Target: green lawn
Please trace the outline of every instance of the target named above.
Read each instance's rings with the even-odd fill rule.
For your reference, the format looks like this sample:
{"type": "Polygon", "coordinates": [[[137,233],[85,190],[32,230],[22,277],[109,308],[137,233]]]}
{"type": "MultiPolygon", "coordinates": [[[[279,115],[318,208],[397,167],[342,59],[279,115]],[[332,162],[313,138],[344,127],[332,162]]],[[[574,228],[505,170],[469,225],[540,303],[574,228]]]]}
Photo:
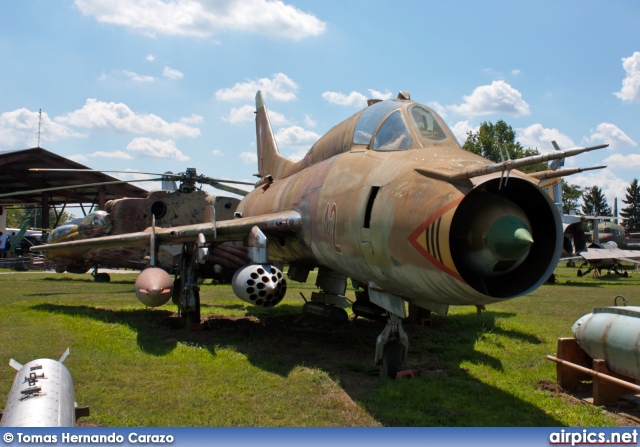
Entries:
{"type": "Polygon", "coordinates": [[[415,370],[416,378],[397,381],[380,379],[373,363],[375,339],[384,324],[359,319],[337,329],[301,314],[302,293],[309,297],[316,277],[312,274],[308,284],[289,283],[288,295],[278,307],[268,310],[256,309],[235,298],[230,286],[202,284],[203,331],[185,331],[172,303],[156,309],[145,308],[133,295],[135,274],[113,274],[111,283],[94,283],[89,275],[6,272],[0,275],[0,363],[8,366],[0,367],[0,399],[5,400],[16,372],[7,365],[11,357],[22,363],[41,357],[59,358],[68,346],[72,351],[65,363],[74,378],[77,404],[91,406],[91,416],[80,421],[86,425],[125,426],[616,426],[616,421],[603,409],[573,402],[544,390],[555,381],[555,365],[545,357],[555,352],[558,337],[569,337],[572,323],[594,307],[613,305],[614,296],[625,295],[630,305],[639,305],[640,275],[620,278],[608,275],[599,279],[575,277],[576,269],[557,268],[557,285],[545,285],[528,296],[492,305],[479,316],[473,307],[454,308],[449,316],[435,316],[433,327],[406,326],[411,345],[407,367],[415,370]]]}

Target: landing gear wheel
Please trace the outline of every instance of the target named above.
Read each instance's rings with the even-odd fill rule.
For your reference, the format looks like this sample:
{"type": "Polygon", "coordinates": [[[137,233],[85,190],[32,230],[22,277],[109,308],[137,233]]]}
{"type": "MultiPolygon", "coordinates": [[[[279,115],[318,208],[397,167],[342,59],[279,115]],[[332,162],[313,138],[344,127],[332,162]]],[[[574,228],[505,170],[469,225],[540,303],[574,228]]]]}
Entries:
{"type": "Polygon", "coordinates": [[[548,279],[546,280],[545,284],[554,284],[556,283],[556,279],[555,274],[552,273],[548,279]]]}
{"type": "Polygon", "coordinates": [[[185,315],[187,328],[195,328],[199,326],[201,322],[200,301],[199,291],[197,289],[193,292],[196,304],[195,309],[197,310],[189,312],[185,312],[185,315]]]}
{"type": "Polygon", "coordinates": [[[385,378],[395,379],[398,372],[402,371],[403,366],[404,348],[397,339],[396,341],[391,341],[384,346],[383,351],[382,361],[380,369],[380,376],[385,378]]]}
{"type": "Polygon", "coordinates": [[[110,282],[110,275],[106,273],[97,273],[93,275],[94,277],[94,282],[110,282]]]}
{"type": "Polygon", "coordinates": [[[624,271],[623,275],[622,273],[622,277],[628,278],[626,277],[628,277],[628,273],[627,271],[624,271]]]}
{"type": "Polygon", "coordinates": [[[580,270],[577,271],[577,276],[580,277],[584,276],[583,275],[583,272],[580,270]]]}

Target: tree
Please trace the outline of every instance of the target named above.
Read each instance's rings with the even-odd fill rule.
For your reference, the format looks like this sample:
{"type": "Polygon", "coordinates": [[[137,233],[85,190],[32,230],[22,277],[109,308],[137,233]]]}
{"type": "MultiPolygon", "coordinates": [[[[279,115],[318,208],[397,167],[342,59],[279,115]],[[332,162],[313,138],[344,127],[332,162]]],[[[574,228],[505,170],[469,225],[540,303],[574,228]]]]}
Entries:
{"type": "MultiPolygon", "coordinates": [[[[480,127],[477,133],[469,131],[467,139],[462,147],[466,150],[482,156],[494,162],[499,162],[503,161],[501,155],[508,151],[509,159],[516,159],[540,154],[536,148],[523,148],[521,144],[515,141],[515,131],[508,124],[501,120],[498,120],[495,125],[489,122],[483,122],[480,127]]],[[[549,166],[545,162],[534,165],[525,167],[521,170],[528,173],[546,170],[549,166]]]]}
{"type": "MultiPolygon", "coordinates": [[[[19,228],[25,220],[29,219],[31,227],[41,228],[42,222],[41,215],[42,209],[41,207],[27,206],[19,206],[19,207],[7,209],[7,227],[12,228],[19,228]]],[[[49,215],[50,228],[53,228],[56,222],[57,217],[53,208],[50,208],[49,215]]],[[[60,225],[76,217],[65,212],[63,212],[58,223],[60,225]]]]}
{"type": "Polygon", "coordinates": [[[579,211],[578,204],[583,194],[582,189],[578,185],[568,184],[563,178],[562,183],[563,205],[562,210],[563,214],[569,214],[573,211],[579,211]]]}
{"type": "Polygon", "coordinates": [[[640,189],[638,183],[638,179],[634,178],[627,190],[626,197],[621,201],[628,206],[619,211],[624,220],[624,225],[627,231],[632,232],[636,232],[640,231],[640,189]]]}
{"type": "Polygon", "coordinates": [[[582,211],[584,215],[591,216],[612,216],[612,211],[607,202],[602,191],[598,186],[594,185],[594,186],[584,189],[582,198],[583,200],[582,211]]]}

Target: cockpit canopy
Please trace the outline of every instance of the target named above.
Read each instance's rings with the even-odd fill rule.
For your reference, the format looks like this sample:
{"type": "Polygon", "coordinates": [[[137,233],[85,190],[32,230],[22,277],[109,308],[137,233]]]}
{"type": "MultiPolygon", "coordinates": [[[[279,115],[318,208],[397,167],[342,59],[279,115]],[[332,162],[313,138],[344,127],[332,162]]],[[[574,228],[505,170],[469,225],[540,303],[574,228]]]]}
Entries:
{"type": "Polygon", "coordinates": [[[412,146],[413,142],[412,134],[428,142],[440,142],[450,138],[445,130],[446,126],[440,123],[436,114],[426,106],[412,102],[407,105],[404,101],[395,100],[377,102],[364,110],[358,119],[354,130],[353,145],[370,145],[373,139],[372,149],[379,151],[396,151],[405,150],[412,146]]]}

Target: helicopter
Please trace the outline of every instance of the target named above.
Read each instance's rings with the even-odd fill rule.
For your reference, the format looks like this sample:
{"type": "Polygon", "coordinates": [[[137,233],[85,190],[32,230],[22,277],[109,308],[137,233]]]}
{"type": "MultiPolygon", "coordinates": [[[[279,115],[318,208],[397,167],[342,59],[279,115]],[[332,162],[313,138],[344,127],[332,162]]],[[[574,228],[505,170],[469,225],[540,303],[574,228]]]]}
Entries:
{"type": "MultiPolygon", "coordinates": [[[[115,235],[144,230],[152,225],[152,219],[160,227],[199,223],[209,218],[206,213],[215,213],[217,219],[224,220],[232,218],[240,199],[233,197],[210,195],[196,187],[196,183],[206,183],[239,195],[245,195],[247,191],[221,184],[218,180],[198,174],[195,168],[188,168],[184,173],[162,173],[163,189],[149,192],[147,198],[121,198],[108,201],[105,205],[105,209],[92,211],[82,218],[72,220],[57,227],[50,233],[47,243],[52,244],[75,241],[109,235],[115,235]],[[176,179],[180,181],[179,188],[175,184],[176,179]]],[[[122,247],[117,249],[70,249],[44,255],[48,260],[54,263],[56,272],[60,273],[65,272],[83,274],[93,268],[93,276],[96,282],[110,281],[108,273],[98,273],[99,266],[142,270],[149,262],[149,254],[147,249],[122,247]]],[[[234,271],[227,271],[246,261],[246,250],[240,245],[229,244],[217,250],[221,257],[218,263],[202,266],[200,275],[228,283],[234,271]]],[[[181,246],[163,246],[157,254],[158,262],[157,266],[169,272],[174,272],[181,252],[181,246]]],[[[50,169],[36,169],[41,171],[50,169]]],[[[140,173],[155,175],[160,174],[140,173]]]]}

